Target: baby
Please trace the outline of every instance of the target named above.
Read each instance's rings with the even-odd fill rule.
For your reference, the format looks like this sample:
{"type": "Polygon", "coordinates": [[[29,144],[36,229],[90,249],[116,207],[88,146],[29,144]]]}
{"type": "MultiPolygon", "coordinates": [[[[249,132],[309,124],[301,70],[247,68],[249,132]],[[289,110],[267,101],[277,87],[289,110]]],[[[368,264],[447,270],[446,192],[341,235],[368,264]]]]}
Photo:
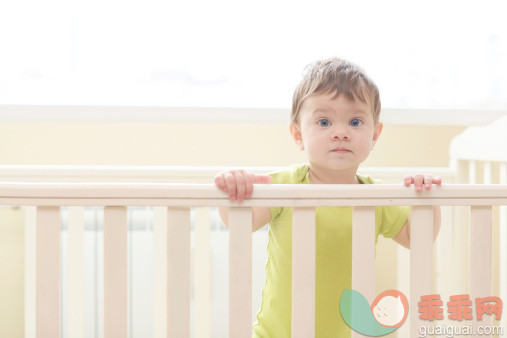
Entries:
{"type": "MultiPolygon", "coordinates": [[[[358,167],[368,157],[381,133],[383,125],[379,120],[381,107],[378,88],[362,69],[350,62],[337,58],[315,61],[306,67],[303,76],[294,93],[290,123],[290,133],[298,148],[307,153],[308,163],[295,164],[284,170],[265,175],[253,174],[243,170],[231,170],[215,175],[214,182],[218,188],[228,193],[230,199],[240,202],[251,197],[254,184],[375,184],[382,183],[371,177],[357,174],[358,167]]],[[[339,312],[340,296],[343,290],[351,288],[352,224],[352,207],[316,207],[316,250],[315,331],[316,337],[350,337],[350,329],[343,320],[339,312]]],[[[266,272],[266,281],[262,296],[261,308],[257,314],[257,322],[253,327],[253,337],[291,338],[292,208],[270,207],[252,207],[252,232],[269,223],[266,272]]],[[[376,207],[376,238],[380,234],[395,241],[405,247],[410,249],[410,206],[376,207]]],[[[433,184],[441,185],[441,178],[428,175],[417,174],[405,176],[404,183],[407,187],[414,184],[416,191],[429,190],[433,184]]],[[[440,226],[440,207],[434,207],[434,240],[438,234],[440,226]]],[[[228,228],[228,208],[220,207],[219,212],[224,223],[228,228]]]]}

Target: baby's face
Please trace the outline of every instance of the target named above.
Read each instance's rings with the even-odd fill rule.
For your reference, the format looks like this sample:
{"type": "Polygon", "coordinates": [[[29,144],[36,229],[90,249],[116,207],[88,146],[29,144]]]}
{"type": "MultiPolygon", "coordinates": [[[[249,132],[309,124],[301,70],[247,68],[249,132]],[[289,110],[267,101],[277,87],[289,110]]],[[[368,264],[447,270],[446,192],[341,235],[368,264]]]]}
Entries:
{"type": "Polygon", "coordinates": [[[350,101],[342,95],[333,99],[334,94],[312,96],[306,99],[302,106],[298,126],[301,133],[293,133],[294,138],[300,137],[306,151],[311,166],[326,170],[339,171],[356,171],[360,163],[366,160],[376,141],[382,128],[382,124],[378,123],[375,127],[372,111],[368,104],[357,101],[350,101]]]}

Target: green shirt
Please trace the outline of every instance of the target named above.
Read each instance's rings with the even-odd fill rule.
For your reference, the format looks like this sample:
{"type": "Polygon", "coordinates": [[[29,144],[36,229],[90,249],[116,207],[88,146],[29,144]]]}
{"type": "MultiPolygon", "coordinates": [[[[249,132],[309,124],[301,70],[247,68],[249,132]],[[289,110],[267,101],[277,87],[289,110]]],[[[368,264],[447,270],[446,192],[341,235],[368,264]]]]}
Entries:
{"type": "MultiPolygon", "coordinates": [[[[339,310],[340,296],[343,290],[351,288],[352,228],[352,207],[316,207],[316,244],[315,337],[350,337],[350,329],[341,317],[339,310]]],[[[269,225],[267,250],[268,258],[266,265],[266,282],[262,294],[261,307],[257,314],[257,322],[253,326],[253,338],[291,338],[292,242],[292,207],[270,207],[272,219],[269,225]]],[[[411,207],[396,206],[376,207],[375,242],[379,234],[389,238],[396,236],[408,219],[411,207]]],[[[311,184],[308,172],[308,164],[294,164],[286,170],[272,173],[272,184],[311,184]]],[[[358,180],[363,184],[378,184],[383,183],[370,177],[357,175],[358,180]]]]}

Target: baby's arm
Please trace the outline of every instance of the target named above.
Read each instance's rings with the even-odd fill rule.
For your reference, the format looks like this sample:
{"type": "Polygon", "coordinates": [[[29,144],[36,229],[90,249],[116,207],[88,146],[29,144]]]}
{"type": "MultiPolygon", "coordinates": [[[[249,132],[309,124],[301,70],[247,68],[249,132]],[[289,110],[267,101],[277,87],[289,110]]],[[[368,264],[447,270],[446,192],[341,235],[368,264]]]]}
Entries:
{"type": "MultiPolygon", "coordinates": [[[[424,189],[429,190],[431,189],[433,184],[441,185],[442,179],[439,177],[434,178],[429,175],[424,175],[418,174],[413,176],[411,175],[406,176],[404,180],[404,184],[408,187],[413,183],[416,191],[421,192],[423,189],[424,184],[424,189]]],[[[410,217],[397,235],[392,239],[406,248],[410,249],[410,217]]],[[[440,206],[433,206],[433,241],[435,241],[438,235],[440,229],[441,223],[441,213],[440,206]]]]}
{"type": "MultiPolygon", "coordinates": [[[[271,182],[272,177],[268,175],[261,175],[253,174],[243,170],[230,170],[217,174],[214,179],[215,185],[221,190],[228,193],[231,201],[236,200],[240,203],[246,198],[250,198],[253,191],[253,183],[262,183],[266,184],[271,182]]],[[[271,220],[271,215],[269,207],[252,207],[252,233],[261,228],[271,220]]],[[[218,207],[219,214],[224,224],[228,229],[228,207],[218,207]]]]}

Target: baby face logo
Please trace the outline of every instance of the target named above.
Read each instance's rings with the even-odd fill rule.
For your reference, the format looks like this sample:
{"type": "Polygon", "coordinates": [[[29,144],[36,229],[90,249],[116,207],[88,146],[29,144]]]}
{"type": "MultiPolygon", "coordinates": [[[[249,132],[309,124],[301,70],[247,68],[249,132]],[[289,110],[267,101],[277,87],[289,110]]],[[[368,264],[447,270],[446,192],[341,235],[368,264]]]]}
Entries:
{"type": "Polygon", "coordinates": [[[378,295],[370,307],[365,297],[355,290],[347,289],[343,291],[340,301],[340,310],[342,317],[349,327],[359,333],[369,336],[381,336],[394,331],[403,324],[408,314],[408,301],[405,295],[399,291],[395,290],[387,290],[378,295]]]}
{"type": "Polygon", "coordinates": [[[408,312],[408,301],[405,295],[399,291],[395,290],[386,290],[379,295],[371,305],[371,310],[377,322],[385,327],[400,327],[406,319],[408,312]]]}

